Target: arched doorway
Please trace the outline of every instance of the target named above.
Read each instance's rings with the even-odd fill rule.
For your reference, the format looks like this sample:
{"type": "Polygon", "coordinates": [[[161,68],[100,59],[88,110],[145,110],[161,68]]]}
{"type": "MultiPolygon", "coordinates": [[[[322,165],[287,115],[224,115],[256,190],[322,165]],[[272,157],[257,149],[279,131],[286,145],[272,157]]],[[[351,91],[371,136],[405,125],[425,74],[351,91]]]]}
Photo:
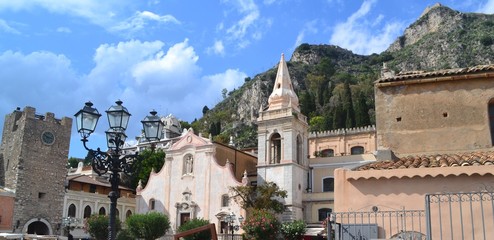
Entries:
{"type": "Polygon", "coordinates": [[[46,235],[51,235],[51,229],[48,222],[46,220],[39,218],[35,219],[33,219],[27,222],[27,229],[24,229],[27,234],[46,235]]]}

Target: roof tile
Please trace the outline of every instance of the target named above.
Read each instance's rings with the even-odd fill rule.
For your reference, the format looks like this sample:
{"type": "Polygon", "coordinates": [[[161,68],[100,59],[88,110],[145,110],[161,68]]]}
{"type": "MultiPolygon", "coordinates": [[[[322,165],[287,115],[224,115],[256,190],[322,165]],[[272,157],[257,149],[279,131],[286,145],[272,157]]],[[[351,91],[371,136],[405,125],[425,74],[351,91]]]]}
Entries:
{"type": "Polygon", "coordinates": [[[381,83],[401,81],[408,80],[423,78],[432,77],[440,77],[456,75],[470,73],[477,73],[487,71],[494,71],[494,64],[490,64],[486,65],[481,65],[470,67],[463,68],[447,69],[440,70],[428,72],[422,71],[415,71],[401,72],[391,77],[382,78],[378,79],[375,83],[381,83]]]}
{"type": "Polygon", "coordinates": [[[417,155],[402,157],[395,160],[378,161],[367,164],[354,169],[355,171],[372,170],[388,170],[392,169],[415,168],[424,168],[447,167],[460,167],[469,166],[490,165],[494,165],[494,151],[488,151],[486,152],[470,152],[450,154],[417,155]]]}

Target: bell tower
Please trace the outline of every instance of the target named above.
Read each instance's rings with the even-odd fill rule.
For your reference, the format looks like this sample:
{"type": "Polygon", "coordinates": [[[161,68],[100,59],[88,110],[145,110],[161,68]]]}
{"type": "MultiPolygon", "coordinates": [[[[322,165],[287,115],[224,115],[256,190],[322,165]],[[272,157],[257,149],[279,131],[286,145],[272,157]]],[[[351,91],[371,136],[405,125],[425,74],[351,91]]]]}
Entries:
{"type": "Polygon", "coordinates": [[[258,128],[258,184],[262,184],[265,182],[274,182],[282,189],[288,191],[288,197],[284,199],[287,209],[283,214],[282,221],[290,221],[303,218],[302,194],[307,187],[307,180],[308,167],[307,152],[308,126],[306,118],[300,111],[299,102],[298,98],[293,88],[283,53],[278,66],[277,74],[273,90],[268,100],[268,107],[259,111],[259,116],[257,120],[258,128]]]}

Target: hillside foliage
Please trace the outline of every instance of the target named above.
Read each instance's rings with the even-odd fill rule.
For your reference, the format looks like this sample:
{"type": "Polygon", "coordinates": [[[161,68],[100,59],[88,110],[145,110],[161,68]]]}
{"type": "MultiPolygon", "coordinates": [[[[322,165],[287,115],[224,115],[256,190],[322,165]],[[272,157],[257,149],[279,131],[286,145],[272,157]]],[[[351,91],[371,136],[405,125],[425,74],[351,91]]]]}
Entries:
{"type": "MultiPolygon", "coordinates": [[[[350,51],[334,45],[312,45],[305,43],[297,47],[287,64],[294,89],[298,96],[302,113],[307,116],[311,131],[320,131],[363,126],[375,124],[374,101],[374,81],[379,80],[383,62],[396,73],[410,71],[422,70],[426,71],[489,64],[494,55],[494,15],[471,13],[462,13],[441,5],[437,5],[426,11],[416,22],[411,24],[399,38],[384,52],[367,56],[355,54],[350,51]]],[[[215,106],[204,106],[203,117],[194,121],[191,125],[196,133],[202,133],[204,137],[212,134],[214,141],[226,143],[233,137],[235,146],[239,148],[257,147],[257,132],[256,119],[261,108],[268,106],[268,98],[273,88],[277,69],[277,64],[270,69],[251,78],[246,78],[243,86],[228,92],[222,91],[224,99],[215,106]]]]}

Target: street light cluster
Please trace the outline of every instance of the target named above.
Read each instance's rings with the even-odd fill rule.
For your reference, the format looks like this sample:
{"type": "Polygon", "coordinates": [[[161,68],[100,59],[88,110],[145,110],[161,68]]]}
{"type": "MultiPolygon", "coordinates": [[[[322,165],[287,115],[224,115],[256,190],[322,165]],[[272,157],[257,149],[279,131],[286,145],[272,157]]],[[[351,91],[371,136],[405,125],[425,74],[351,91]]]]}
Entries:
{"type": "MultiPolygon", "coordinates": [[[[106,111],[109,124],[109,128],[106,132],[108,151],[102,151],[98,148],[94,150],[87,147],[88,138],[94,131],[101,115],[91,102],[86,102],[84,107],[75,114],[77,129],[81,136],[84,147],[89,153],[92,159],[92,167],[95,172],[101,175],[109,172],[110,176],[111,190],[108,197],[111,199],[110,212],[110,219],[108,240],[114,240],[116,237],[115,220],[117,200],[120,196],[119,191],[120,177],[120,173],[131,174],[135,170],[134,167],[137,162],[138,153],[127,155],[122,155],[121,150],[127,136],[125,132],[131,115],[126,108],[122,105],[122,101],[118,100],[115,105],[112,106],[106,111]]],[[[163,124],[156,111],[153,110],[142,121],[145,137],[149,142],[159,140],[163,129],[163,124]]]]}
{"type": "MultiPolygon", "coordinates": [[[[228,225],[228,228],[231,230],[232,240],[234,239],[234,232],[239,230],[240,228],[240,226],[239,225],[235,225],[236,215],[232,212],[224,217],[224,218],[228,225]]],[[[243,216],[239,216],[238,219],[239,224],[241,224],[242,223],[244,219],[243,216]]]]}

